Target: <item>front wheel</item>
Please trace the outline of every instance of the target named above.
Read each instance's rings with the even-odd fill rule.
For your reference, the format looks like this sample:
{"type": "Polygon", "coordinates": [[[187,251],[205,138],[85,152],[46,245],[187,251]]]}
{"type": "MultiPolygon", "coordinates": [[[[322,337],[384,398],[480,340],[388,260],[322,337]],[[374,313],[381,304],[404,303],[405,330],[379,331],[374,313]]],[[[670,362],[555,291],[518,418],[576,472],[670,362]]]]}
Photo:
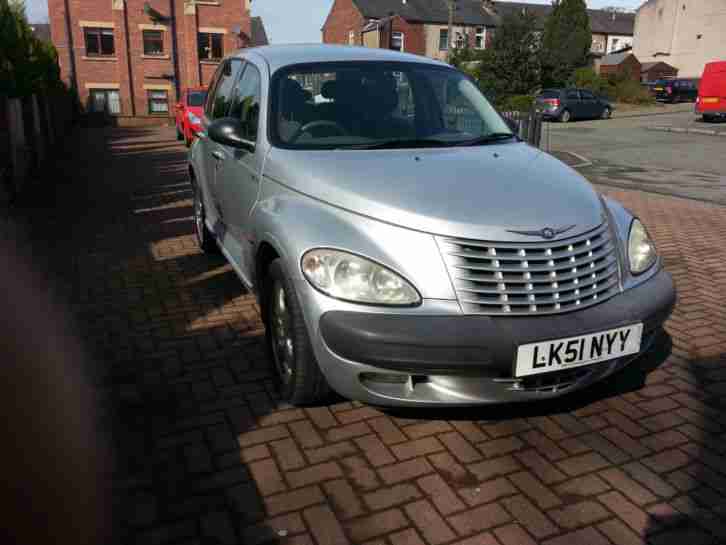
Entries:
{"type": "Polygon", "coordinates": [[[285,270],[282,260],[278,258],[271,263],[265,285],[264,303],[266,307],[266,338],[269,352],[275,367],[279,381],[281,398],[295,405],[306,405],[317,404],[327,399],[330,394],[330,389],[320,369],[313,353],[298,297],[293,282],[285,270]]]}
{"type": "Polygon", "coordinates": [[[203,253],[212,254],[219,253],[219,249],[212,235],[206,225],[206,216],[200,187],[196,183],[194,186],[194,200],[193,205],[195,232],[198,245],[203,253]]]}
{"type": "Polygon", "coordinates": [[[572,118],[571,114],[569,110],[565,109],[566,110],[563,110],[559,117],[560,122],[564,123],[568,123],[570,122],[572,118]]]}
{"type": "Polygon", "coordinates": [[[611,118],[612,114],[612,112],[610,108],[609,107],[605,107],[602,114],[602,119],[604,119],[606,120],[611,118]]]}

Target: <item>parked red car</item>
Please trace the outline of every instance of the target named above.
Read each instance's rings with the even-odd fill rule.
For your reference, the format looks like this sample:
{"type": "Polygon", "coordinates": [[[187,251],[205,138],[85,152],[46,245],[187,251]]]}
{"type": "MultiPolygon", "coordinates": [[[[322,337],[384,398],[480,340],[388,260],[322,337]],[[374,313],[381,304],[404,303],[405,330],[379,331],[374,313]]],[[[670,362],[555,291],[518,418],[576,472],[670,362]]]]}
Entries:
{"type": "Polygon", "coordinates": [[[704,121],[711,121],[717,118],[726,118],[726,61],[709,62],[705,67],[696,104],[696,112],[702,114],[704,121]]]}
{"type": "Polygon", "coordinates": [[[192,88],[185,90],[182,94],[181,99],[176,108],[176,127],[178,140],[184,140],[187,146],[190,146],[196,133],[201,130],[201,120],[203,116],[203,109],[207,94],[206,88],[192,88]]]}

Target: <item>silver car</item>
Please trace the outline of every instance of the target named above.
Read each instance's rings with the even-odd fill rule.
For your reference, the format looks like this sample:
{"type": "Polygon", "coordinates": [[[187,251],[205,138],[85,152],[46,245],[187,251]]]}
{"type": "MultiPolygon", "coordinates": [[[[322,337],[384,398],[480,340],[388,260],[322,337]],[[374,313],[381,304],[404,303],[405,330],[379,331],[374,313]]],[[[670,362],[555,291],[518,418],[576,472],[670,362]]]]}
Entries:
{"type": "Polygon", "coordinates": [[[205,252],[221,251],[247,287],[256,292],[267,331],[267,340],[284,398],[295,404],[319,403],[333,390],[346,397],[378,405],[419,406],[460,405],[541,400],[563,395],[613,374],[649,349],[676,302],[674,287],[643,224],[618,203],[599,194],[583,177],[551,156],[520,141],[467,76],[441,62],[386,50],[317,45],[264,47],[242,51],[224,60],[211,83],[201,133],[191,149],[189,171],[194,189],[194,216],[199,245],[205,252]]]}

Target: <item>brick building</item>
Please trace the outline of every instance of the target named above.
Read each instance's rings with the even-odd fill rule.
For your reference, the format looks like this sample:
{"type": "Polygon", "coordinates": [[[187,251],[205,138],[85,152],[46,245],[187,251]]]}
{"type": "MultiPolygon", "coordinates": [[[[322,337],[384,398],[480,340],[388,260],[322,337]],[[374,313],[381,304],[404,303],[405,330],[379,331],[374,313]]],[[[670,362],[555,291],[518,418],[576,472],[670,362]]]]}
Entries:
{"type": "Polygon", "coordinates": [[[102,112],[114,116],[150,119],[169,116],[182,89],[207,85],[223,56],[239,48],[255,45],[252,38],[267,40],[261,20],[250,17],[250,0],[48,0],[52,40],[58,50],[62,76],[69,85],[77,88],[82,105],[90,112],[102,112]]]}
{"type": "MultiPolygon", "coordinates": [[[[449,13],[447,0],[335,0],[322,29],[323,42],[389,48],[445,60],[449,46],[483,49],[490,43],[493,33],[507,14],[524,11],[535,16],[537,29],[543,31],[545,19],[552,9],[550,5],[532,4],[517,2],[498,2],[491,0],[459,0],[454,15],[452,36],[448,37],[448,23],[449,13]]],[[[632,44],[635,15],[626,13],[618,13],[601,10],[588,10],[593,36],[592,50],[594,58],[632,44]]]]}

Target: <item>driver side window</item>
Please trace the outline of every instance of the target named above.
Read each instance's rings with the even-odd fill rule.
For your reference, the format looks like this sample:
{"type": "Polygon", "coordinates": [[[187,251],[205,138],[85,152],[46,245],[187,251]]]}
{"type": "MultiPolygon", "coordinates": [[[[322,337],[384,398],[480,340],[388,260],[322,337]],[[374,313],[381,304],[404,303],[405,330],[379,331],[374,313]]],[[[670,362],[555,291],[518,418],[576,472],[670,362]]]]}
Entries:
{"type": "Polygon", "coordinates": [[[232,105],[229,114],[229,116],[240,120],[242,125],[242,137],[251,142],[256,142],[258,133],[260,114],[260,100],[261,78],[259,70],[253,65],[248,62],[241,78],[233,91],[232,105]]]}

